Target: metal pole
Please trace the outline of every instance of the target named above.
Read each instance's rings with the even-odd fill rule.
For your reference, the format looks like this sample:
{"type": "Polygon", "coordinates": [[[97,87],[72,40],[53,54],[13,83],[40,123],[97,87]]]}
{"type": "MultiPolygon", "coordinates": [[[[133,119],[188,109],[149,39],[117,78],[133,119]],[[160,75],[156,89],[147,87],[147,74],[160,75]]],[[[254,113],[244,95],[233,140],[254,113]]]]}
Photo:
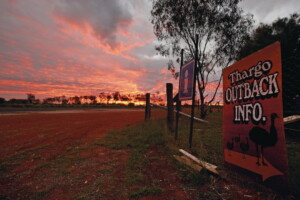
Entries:
{"type": "Polygon", "coordinates": [[[189,142],[189,148],[193,147],[192,146],[193,129],[194,114],[195,98],[196,79],[197,77],[197,66],[198,54],[197,56],[198,52],[198,37],[199,37],[197,33],[196,37],[196,41],[195,45],[196,47],[195,52],[195,56],[194,73],[193,87],[192,100],[191,117],[190,123],[190,127],[189,142]]]}
{"type": "MultiPolygon", "coordinates": [[[[178,136],[178,132],[179,118],[180,114],[179,113],[181,110],[181,102],[178,95],[178,99],[176,103],[176,120],[175,135],[175,140],[177,140],[178,136]]],[[[181,49],[181,60],[180,67],[179,76],[180,78],[181,68],[183,65],[183,55],[184,49],[181,49]]],[[[179,80],[178,87],[179,89],[180,87],[180,82],[179,80]]]]}
{"type": "Polygon", "coordinates": [[[167,100],[167,109],[168,107],[167,116],[167,120],[168,128],[172,133],[174,130],[174,126],[173,128],[174,122],[174,114],[173,109],[174,111],[173,100],[173,85],[172,83],[168,83],[166,84],[167,100]]]}

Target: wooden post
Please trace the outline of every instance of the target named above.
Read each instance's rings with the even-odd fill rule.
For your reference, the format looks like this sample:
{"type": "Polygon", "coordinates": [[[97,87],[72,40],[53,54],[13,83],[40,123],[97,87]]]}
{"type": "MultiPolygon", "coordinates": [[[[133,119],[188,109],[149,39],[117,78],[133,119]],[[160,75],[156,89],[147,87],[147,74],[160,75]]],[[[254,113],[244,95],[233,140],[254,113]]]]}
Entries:
{"type": "Polygon", "coordinates": [[[192,104],[191,115],[190,126],[189,143],[189,148],[193,147],[192,146],[193,129],[194,114],[195,98],[196,81],[197,77],[197,72],[198,74],[197,68],[198,54],[197,56],[198,52],[198,37],[199,37],[197,33],[196,37],[196,41],[195,56],[194,73],[193,91],[192,96],[192,104]]]}
{"type": "Polygon", "coordinates": [[[174,113],[173,109],[174,111],[173,100],[173,87],[172,83],[167,83],[166,85],[167,101],[167,109],[168,107],[167,116],[167,120],[168,128],[172,133],[174,130],[174,126],[173,128],[174,120],[174,113]]]}
{"type": "Polygon", "coordinates": [[[176,120],[175,135],[175,140],[177,140],[178,136],[178,129],[179,123],[179,119],[181,108],[181,102],[179,99],[176,103],[176,120]]]}
{"type": "MultiPolygon", "coordinates": [[[[177,140],[178,136],[178,132],[179,118],[180,114],[179,113],[181,110],[181,102],[179,98],[179,93],[178,95],[178,99],[176,103],[176,121],[175,134],[174,138],[175,136],[175,140],[177,140]]],[[[180,70],[179,75],[180,77],[181,68],[183,65],[183,55],[184,49],[181,49],[181,57],[180,70]]],[[[180,80],[178,84],[179,85],[178,88],[180,88],[180,80]]]]}
{"type": "Polygon", "coordinates": [[[151,111],[150,98],[150,93],[146,93],[146,99],[145,114],[145,121],[150,120],[151,115],[151,111]]]}

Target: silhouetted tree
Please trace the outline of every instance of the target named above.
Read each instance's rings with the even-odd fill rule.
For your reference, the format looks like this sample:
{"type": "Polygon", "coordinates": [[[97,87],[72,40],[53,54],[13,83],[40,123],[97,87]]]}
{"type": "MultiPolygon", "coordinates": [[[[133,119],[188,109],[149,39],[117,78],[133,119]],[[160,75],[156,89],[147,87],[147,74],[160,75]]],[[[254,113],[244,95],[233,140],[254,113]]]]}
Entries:
{"type": "Polygon", "coordinates": [[[27,97],[28,103],[33,103],[33,102],[35,99],[35,95],[34,95],[30,93],[26,95],[28,96],[27,97]]]}
{"type": "Polygon", "coordinates": [[[111,99],[112,98],[111,95],[108,94],[106,98],[107,98],[107,104],[109,104],[109,102],[111,99]]]}
{"type": "Polygon", "coordinates": [[[194,58],[196,46],[196,33],[199,37],[197,61],[197,76],[198,88],[200,95],[200,113],[201,119],[205,117],[207,112],[204,103],[213,101],[220,84],[220,80],[214,94],[208,101],[207,97],[206,87],[209,82],[209,78],[215,73],[215,66],[227,67],[233,59],[233,57],[242,45],[244,40],[247,36],[252,24],[252,18],[243,14],[242,9],[238,7],[239,0],[218,1],[214,0],[201,1],[197,0],[153,0],[153,7],[151,12],[152,16],[152,22],[155,34],[158,40],[162,42],[160,45],[156,46],[156,50],[163,56],[172,56],[177,57],[177,62],[179,62],[180,50],[184,49],[185,54],[184,56],[186,61],[194,58]]]}
{"type": "Polygon", "coordinates": [[[5,103],[5,99],[1,97],[0,98],[0,104],[1,104],[5,103]]]}
{"type": "Polygon", "coordinates": [[[63,104],[67,104],[68,102],[67,98],[65,98],[67,97],[63,95],[61,98],[62,105],[63,104]]]}
{"type": "Polygon", "coordinates": [[[102,91],[99,95],[100,101],[101,103],[105,103],[106,97],[105,93],[103,92],[102,91]]]}
{"type": "Polygon", "coordinates": [[[74,103],[77,104],[81,104],[80,98],[77,96],[75,96],[74,99],[74,103]]]}
{"type": "Polygon", "coordinates": [[[120,98],[120,94],[117,90],[117,92],[113,93],[113,98],[115,102],[119,100],[120,98]]]}
{"type": "Polygon", "coordinates": [[[120,98],[121,101],[130,101],[131,100],[128,96],[124,95],[123,94],[120,98]]]}
{"type": "Polygon", "coordinates": [[[283,96],[284,110],[286,114],[299,113],[300,111],[299,104],[296,103],[295,99],[300,96],[300,78],[299,80],[300,74],[300,14],[293,14],[288,18],[280,18],[276,20],[271,24],[260,24],[258,28],[256,28],[238,53],[236,58],[240,59],[248,55],[277,41],[281,42],[282,65],[283,89],[283,96]]]}
{"type": "Polygon", "coordinates": [[[96,98],[96,96],[89,96],[89,100],[90,99],[92,104],[96,104],[97,103],[96,98]]]}

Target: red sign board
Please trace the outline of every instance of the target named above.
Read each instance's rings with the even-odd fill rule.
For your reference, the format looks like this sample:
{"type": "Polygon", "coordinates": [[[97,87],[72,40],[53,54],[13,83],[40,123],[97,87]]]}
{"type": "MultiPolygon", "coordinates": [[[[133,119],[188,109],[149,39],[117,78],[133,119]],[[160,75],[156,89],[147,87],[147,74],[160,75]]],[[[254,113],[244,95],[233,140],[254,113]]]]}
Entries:
{"type": "Polygon", "coordinates": [[[282,88],[281,56],[280,45],[281,43],[277,42],[237,62],[231,66],[223,70],[223,93],[224,99],[223,122],[223,132],[224,158],[226,162],[250,171],[261,176],[263,181],[270,180],[275,177],[280,180],[286,180],[287,174],[287,159],[283,121],[282,88]]]}

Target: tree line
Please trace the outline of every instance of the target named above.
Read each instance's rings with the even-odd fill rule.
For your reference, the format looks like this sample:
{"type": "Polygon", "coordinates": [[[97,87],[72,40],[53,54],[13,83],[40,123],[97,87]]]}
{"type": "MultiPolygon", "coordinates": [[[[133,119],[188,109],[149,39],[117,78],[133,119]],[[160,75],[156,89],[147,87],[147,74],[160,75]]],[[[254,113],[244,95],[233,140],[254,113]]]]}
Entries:
{"type": "MultiPolygon", "coordinates": [[[[42,103],[47,104],[122,104],[129,105],[127,104],[134,105],[143,105],[146,100],[146,95],[138,93],[139,94],[122,94],[118,92],[102,92],[98,94],[100,95],[94,96],[96,95],[74,96],[68,97],[64,96],[60,96],[45,98],[42,100],[36,99],[34,94],[27,94],[27,99],[11,99],[7,101],[4,98],[0,97],[0,104],[38,104],[42,103]]],[[[164,104],[164,100],[158,91],[151,95],[151,102],[159,104],[164,104]]]]}

